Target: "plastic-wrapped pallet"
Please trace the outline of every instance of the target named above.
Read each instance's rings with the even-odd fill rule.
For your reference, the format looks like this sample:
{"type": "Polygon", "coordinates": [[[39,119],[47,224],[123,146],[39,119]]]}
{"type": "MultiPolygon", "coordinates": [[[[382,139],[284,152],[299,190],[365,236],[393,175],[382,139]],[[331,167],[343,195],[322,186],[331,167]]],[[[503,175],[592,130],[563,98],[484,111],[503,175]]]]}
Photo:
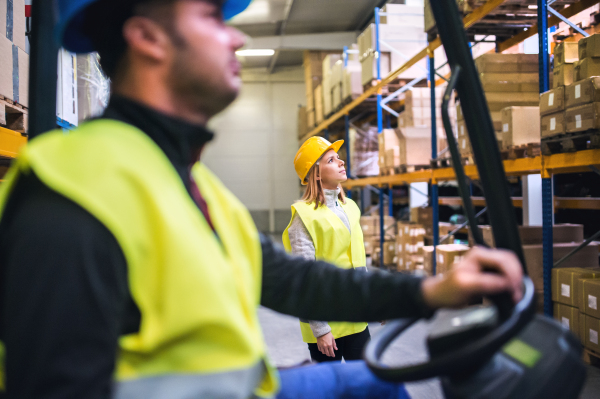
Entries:
{"type": "Polygon", "coordinates": [[[103,74],[99,62],[99,57],[97,53],[91,53],[86,55],[79,55],[77,58],[77,77],[78,83],[77,87],[78,103],[78,114],[79,122],[101,115],[108,104],[110,93],[110,82],[103,74]]]}
{"type": "Polygon", "coordinates": [[[360,127],[350,128],[350,137],[353,149],[351,163],[351,174],[354,176],[376,176],[380,174],[378,163],[378,135],[377,128],[367,124],[360,127]]]}

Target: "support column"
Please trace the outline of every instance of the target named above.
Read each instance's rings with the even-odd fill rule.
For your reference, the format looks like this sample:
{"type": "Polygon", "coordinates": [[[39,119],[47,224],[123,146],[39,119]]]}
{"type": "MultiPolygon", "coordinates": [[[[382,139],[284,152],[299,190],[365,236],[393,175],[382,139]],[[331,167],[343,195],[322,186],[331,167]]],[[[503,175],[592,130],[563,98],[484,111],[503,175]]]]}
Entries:
{"type": "MultiPolygon", "coordinates": [[[[436,77],[435,72],[435,60],[432,53],[428,56],[429,66],[429,76],[431,103],[431,139],[432,159],[437,159],[437,130],[436,103],[436,98],[435,81],[436,77]]],[[[431,203],[433,216],[432,220],[433,240],[434,249],[433,254],[433,269],[432,273],[436,275],[436,266],[437,256],[435,248],[439,243],[439,213],[438,186],[437,181],[433,180],[431,186],[431,203]]]]}

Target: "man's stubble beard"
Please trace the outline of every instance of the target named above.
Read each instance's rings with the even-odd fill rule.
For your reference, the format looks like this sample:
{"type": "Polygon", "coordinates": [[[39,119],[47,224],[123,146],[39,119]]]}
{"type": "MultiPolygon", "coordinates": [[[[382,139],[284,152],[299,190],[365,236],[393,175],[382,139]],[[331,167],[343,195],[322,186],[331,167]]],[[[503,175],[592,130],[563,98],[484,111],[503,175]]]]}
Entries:
{"type": "Polygon", "coordinates": [[[214,76],[214,80],[209,76],[201,76],[195,67],[198,63],[190,56],[189,46],[183,37],[175,32],[173,32],[176,37],[172,37],[175,48],[175,58],[170,76],[171,87],[175,96],[184,105],[190,109],[202,114],[209,118],[219,113],[229,106],[237,97],[238,90],[229,88],[225,82],[222,82],[221,76],[214,76]]]}

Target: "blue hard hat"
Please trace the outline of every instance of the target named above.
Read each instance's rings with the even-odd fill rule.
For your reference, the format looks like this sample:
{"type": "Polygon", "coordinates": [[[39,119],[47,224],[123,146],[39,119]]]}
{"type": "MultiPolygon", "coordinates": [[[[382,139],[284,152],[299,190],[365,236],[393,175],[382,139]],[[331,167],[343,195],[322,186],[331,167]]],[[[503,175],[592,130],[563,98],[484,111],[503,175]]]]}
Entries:
{"type": "MultiPolygon", "coordinates": [[[[86,53],[95,51],[91,41],[83,32],[84,17],[86,8],[100,0],[58,0],[58,7],[59,15],[58,22],[55,28],[55,34],[60,45],[69,51],[76,53],[86,53]]],[[[223,15],[225,20],[229,20],[246,9],[252,0],[225,0],[222,6],[223,15]]],[[[122,2],[127,3],[141,2],[141,0],[125,0],[122,2]]]]}

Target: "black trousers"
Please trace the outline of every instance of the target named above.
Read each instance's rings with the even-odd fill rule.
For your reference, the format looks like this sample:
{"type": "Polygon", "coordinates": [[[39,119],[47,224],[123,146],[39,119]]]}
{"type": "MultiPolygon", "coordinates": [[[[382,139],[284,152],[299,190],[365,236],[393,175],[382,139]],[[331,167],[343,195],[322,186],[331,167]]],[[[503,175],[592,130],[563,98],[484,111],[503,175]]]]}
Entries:
{"type": "Polygon", "coordinates": [[[336,339],[335,340],[338,350],[334,350],[335,357],[330,357],[324,354],[319,351],[317,343],[309,343],[308,346],[312,360],[316,362],[330,362],[334,361],[341,362],[342,358],[347,361],[363,359],[362,358],[363,349],[370,339],[370,335],[368,326],[364,331],[336,339]]]}

